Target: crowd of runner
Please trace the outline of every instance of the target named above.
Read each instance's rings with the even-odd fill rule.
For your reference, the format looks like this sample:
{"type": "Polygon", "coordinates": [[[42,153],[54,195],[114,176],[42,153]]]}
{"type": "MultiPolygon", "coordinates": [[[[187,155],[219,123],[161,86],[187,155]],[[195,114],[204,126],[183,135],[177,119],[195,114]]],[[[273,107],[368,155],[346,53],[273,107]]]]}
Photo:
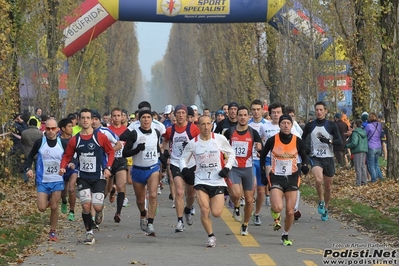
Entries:
{"type": "MultiPolygon", "coordinates": [[[[214,113],[205,107],[201,116],[196,105],[167,105],[161,115],[153,111],[150,103],[144,101],[139,104],[136,112],[129,115],[126,110],[117,107],[102,115],[96,110],[83,109],[78,113],[69,115],[57,122],[53,116],[42,121],[37,113],[30,118],[21,140],[29,144],[25,149],[26,159],[23,171],[24,180],[35,177],[37,189],[37,205],[40,212],[51,208],[49,241],[58,241],[57,233],[58,209],[61,198],[61,213],[68,213],[68,220],[75,221],[75,203],[78,195],[82,208],[82,218],[86,232],[85,244],[95,243],[93,230],[102,223],[104,201],[107,197],[111,203],[116,200],[116,211],[113,222],[121,223],[123,206],[127,206],[126,185],[132,183],[139,215],[140,228],[149,236],[155,236],[155,218],[158,206],[157,198],[164,178],[168,180],[171,199],[176,212],[176,234],[186,231],[185,225],[192,226],[195,212],[194,203],[196,199],[200,209],[201,221],[207,235],[206,247],[216,247],[216,238],[210,215],[220,217],[226,201],[230,206],[235,220],[241,224],[239,235],[244,236],[249,235],[248,226],[251,221],[256,226],[262,226],[260,211],[264,205],[269,206],[274,230],[283,229],[281,238],[283,245],[293,245],[288,236],[293,222],[301,217],[299,209],[300,194],[299,190],[301,175],[311,171],[315,178],[319,201],[318,210],[322,221],[329,220],[328,209],[331,198],[332,178],[335,174],[334,147],[343,145],[343,137],[336,122],[326,119],[328,112],[325,102],[316,102],[314,118],[305,125],[297,122],[294,108],[278,103],[268,104],[255,99],[248,108],[235,102],[224,105],[214,113]],[[284,226],[281,224],[285,202],[284,226]]],[[[355,168],[360,166],[359,160],[366,158],[357,156],[355,168]]],[[[379,177],[379,172],[371,174],[374,180],[379,177]]],[[[348,130],[347,135],[351,135],[354,130],[348,130]]],[[[349,144],[345,148],[358,147],[349,144]]],[[[366,181],[359,179],[359,185],[366,181]]]]}

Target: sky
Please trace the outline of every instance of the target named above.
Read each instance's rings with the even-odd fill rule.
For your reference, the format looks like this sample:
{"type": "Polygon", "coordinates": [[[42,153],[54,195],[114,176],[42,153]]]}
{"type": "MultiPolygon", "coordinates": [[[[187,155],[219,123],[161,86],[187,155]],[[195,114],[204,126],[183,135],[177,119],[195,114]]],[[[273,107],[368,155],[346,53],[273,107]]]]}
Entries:
{"type": "Polygon", "coordinates": [[[172,24],[170,23],[158,23],[138,22],[136,25],[137,32],[139,45],[139,62],[143,75],[147,81],[151,79],[151,68],[154,63],[162,58],[165,53],[168,42],[170,31],[172,24]]]}

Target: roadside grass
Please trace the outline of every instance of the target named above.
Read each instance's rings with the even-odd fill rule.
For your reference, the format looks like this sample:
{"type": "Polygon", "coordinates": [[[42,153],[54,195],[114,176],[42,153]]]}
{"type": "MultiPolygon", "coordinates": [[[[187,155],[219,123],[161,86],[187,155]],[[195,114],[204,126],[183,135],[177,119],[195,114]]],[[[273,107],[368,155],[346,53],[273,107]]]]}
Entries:
{"type": "Polygon", "coordinates": [[[48,223],[49,212],[41,213],[37,211],[36,202],[36,190],[33,182],[30,184],[23,183],[22,180],[4,178],[0,180],[0,265],[8,265],[14,263],[22,263],[26,254],[32,254],[35,246],[38,242],[43,241],[46,234],[44,234],[44,228],[48,223]]]}
{"type": "MultiPolygon", "coordinates": [[[[368,205],[356,202],[348,198],[332,198],[330,205],[333,214],[337,214],[334,216],[339,219],[351,221],[362,226],[366,229],[372,231],[376,230],[380,234],[389,236],[398,239],[399,237],[399,222],[393,219],[399,215],[399,208],[390,208],[386,211],[393,215],[387,215],[368,205]]],[[[316,189],[308,184],[301,184],[301,198],[305,199],[306,201],[315,203],[318,199],[316,189]]]]}

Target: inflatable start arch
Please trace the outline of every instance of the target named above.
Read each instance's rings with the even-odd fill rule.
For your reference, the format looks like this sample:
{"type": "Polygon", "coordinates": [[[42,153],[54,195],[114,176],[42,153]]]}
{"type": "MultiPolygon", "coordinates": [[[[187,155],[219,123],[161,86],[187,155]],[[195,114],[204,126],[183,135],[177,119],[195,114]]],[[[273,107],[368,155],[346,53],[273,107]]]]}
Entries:
{"type": "Polygon", "coordinates": [[[109,27],[117,21],[155,22],[178,23],[240,23],[267,22],[282,33],[292,33],[300,39],[302,45],[309,46],[313,41],[317,59],[330,62],[333,67],[327,68],[319,79],[320,99],[324,97],[326,88],[330,87],[335,79],[341,94],[338,105],[350,108],[352,98],[351,81],[348,75],[349,67],[343,47],[329,35],[329,28],[323,21],[312,15],[298,2],[293,0],[291,5],[286,5],[286,0],[85,0],[71,17],[66,18],[68,26],[64,31],[65,42],[63,53],[68,57],[72,56],[109,27]]]}
{"type": "Polygon", "coordinates": [[[296,1],[292,7],[285,6],[285,0],[87,0],[73,13],[77,16],[66,18],[69,25],[64,31],[65,43],[64,53],[67,57],[71,56],[88,44],[90,40],[96,37],[117,21],[165,22],[170,23],[234,23],[257,22],[268,22],[277,29],[283,32],[287,31],[287,23],[293,33],[304,39],[304,43],[310,43],[313,35],[317,50],[317,57],[324,53],[332,43],[332,39],[328,34],[328,27],[320,20],[314,17],[312,18],[313,28],[310,24],[310,13],[296,1]]]}

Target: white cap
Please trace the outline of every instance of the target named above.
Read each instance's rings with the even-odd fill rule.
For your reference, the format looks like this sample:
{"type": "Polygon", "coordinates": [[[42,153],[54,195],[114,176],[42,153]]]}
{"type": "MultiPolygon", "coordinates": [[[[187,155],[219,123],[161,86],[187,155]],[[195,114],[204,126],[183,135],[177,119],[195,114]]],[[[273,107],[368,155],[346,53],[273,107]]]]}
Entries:
{"type": "Polygon", "coordinates": [[[168,114],[172,113],[174,108],[173,107],[172,105],[168,105],[164,107],[166,108],[165,109],[164,114],[168,114]]]}
{"type": "Polygon", "coordinates": [[[198,107],[195,105],[191,105],[190,107],[194,110],[198,111],[198,107]]]}

